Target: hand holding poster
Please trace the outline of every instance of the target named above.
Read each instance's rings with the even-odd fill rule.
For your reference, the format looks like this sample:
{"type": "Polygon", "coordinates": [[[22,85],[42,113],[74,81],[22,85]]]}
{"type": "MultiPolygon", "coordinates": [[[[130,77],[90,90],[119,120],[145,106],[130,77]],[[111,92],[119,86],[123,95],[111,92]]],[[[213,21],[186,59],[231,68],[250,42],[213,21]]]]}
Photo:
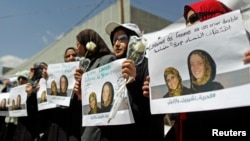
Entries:
{"type": "Polygon", "coordinates": [[[250,96],[247,90],[250,88],[249,71],[249,65],[243,63],[242,59],[245,51],[249,49],[249,44],[243,24],[240,11],[238,10],[206,21],[168,35],[150,45],[149,50],[149,63],[151,112],[154,114],[161,113],[172,113],[192,111],[197,111],[235,107],[250,105],[249,100],[250,96]]]}
{"type": "MultiPolygon", "coordinates": [[[[133,61],[135,65],[140,65],[143,60],[145,56],[146,46],[146,39],[143,37],[131,36],[129,42],[127,50],[127,59],[128,59],[133,61]]],[[[116,98],[110,112],[108,119],[108,123],[113,119],[115,118],[117,111],[120,106],[125,95],[125,88],[128,83],[134,79],[136,79],[132,76],[129,76],[127,80],[126,78],[122,83],[122,84],[118,90],[116,96],[116,98]]]]}
{"type": "Polygon", "coordinates": [[[93,70],[84,73],[82,79],[82,83],[81,87],[82,91],[82,99],[83,113],[82,120],[83,126],[107,125],[129,124],[134,122],[128,98],[126,88],[124,91],[124,96],[121,100],[122,102],[118,109],[118,111],[112,120],[108,123],[111,112],[112,107],[114,103],[118,98],[117,93],[124,81],[121,72],[121,64],[124,59],[122,59],[110,63],[93,70]]]}
{"type": "Polygon", "coordinates": [[[67,63],[50,64],[49,63],[47,72],[49,77],[47,81],[47,98],[48,102],[54,103],[59,105],[68,106],[69,106],[70,100],[75,82],[74,75],[75,71],[79,66],[79,62],[69,62],[67,63]]]}

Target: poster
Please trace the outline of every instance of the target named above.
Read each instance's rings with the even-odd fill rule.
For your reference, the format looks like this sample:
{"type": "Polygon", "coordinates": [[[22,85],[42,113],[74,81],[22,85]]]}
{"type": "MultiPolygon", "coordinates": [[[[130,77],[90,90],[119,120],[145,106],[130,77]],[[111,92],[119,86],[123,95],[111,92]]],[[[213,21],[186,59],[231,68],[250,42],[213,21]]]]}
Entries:
{"type": "Polygon", "coordinates": [[[48,102],[47,97],[47,87],[46,82],[47,80],[43,78],[41,78],[39,82],[40,87],[37,93],[37,99],[38,107],[38,111],[48,109],[55,108],[56,106],[56,104],[48,102]]]}
{"type": "Polygon", "coordinates": [[[127,95],[126,87],[122,91],[121,87],[124,81],[125,81],[121,73],[121,64],[124,59],[120,59],[85,73],[82,78],[82,110],[83,108],[82,114],[83,114],[82,118],[82,122],[83,126],[107,125],[129,124],[134,123],[134,121],[131,110],[129,102],[127,95]],[[121,100],[121,104],[116,108],[118,108],[117,112],[112,111],[117,100],[121,100]],[[121,94],[124,96],[120,97],[120,95],[121,94]],[[121,89],[121,93],[118,93],[121,89]]]}
{"type": "Polygon", "coordinates": [[[49,63],[47,72],[49,77],[48,76],[47,85],[47,98],[48,102],[53,103],[59,105],[65,106],[69,106],[71,97],[73,90],[75,82],[74,75],[75,71],[79,66],[79,62],[68,62],[66,63],[50,64],[49,63]]]}
{"type": "Polygon", "coordinates": [[[9,98],[10,99],[9,114],[10,117],[20,117],[27,116],[27,107],[26,103],[27,97],[26,88],[26,84],[22,84],[24,85],[21,85],[11,88],[9,98]]]}
{"type": "Polygon", "coordinates": [[[218,109],[228,108],[232,107],[249,106],[250,104],[249,97],[250,81],[249,64],[244,64],[243,60],[244,52],[250,49],[249,42],[243,24],[241,15],[239,10],[237,10],[192,26],[170,34],[156,41],[149,46],[148,54],[149,62],[150,88],[150,101],[152,114],[167,113],[172,113],[218,109]]]}

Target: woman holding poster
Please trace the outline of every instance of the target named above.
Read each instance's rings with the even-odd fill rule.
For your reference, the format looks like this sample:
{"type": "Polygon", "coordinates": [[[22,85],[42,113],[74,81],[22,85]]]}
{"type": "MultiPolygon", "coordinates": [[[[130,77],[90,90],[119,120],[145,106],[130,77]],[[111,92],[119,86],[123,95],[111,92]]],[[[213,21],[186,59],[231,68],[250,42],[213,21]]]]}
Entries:
{"type": "MultiPolygon", "coordinates": [[[[115,57],[102,38],[97,32],[91,29],[84,29],[78,33],[76,37],[77,41],[77,50],[79,57],[83,57],[87,58],[91,61],[87,69],[88,70],[84,70],[81,68],[77,69],[74,75],[76,80],[75,86],[74,89],[74,96],[71,102],[70,109],[70,114],[71,118],[70,123],[69,132],[68,134],[70,139],[68,140],[75,139],[80,140],[83,128],[82,127],[82,107],[81,98],[82,100],[81,91],[81,83],[82,75],[85,71],[88,71],[96,68],[106,64],[115,60],[115,57]]],[[[90,127],[86,127],[84,131],[85,132],[87,128],[92,128],[90,127]]]]}
{"type": "Polygon", "coordinates": [[[214,79],[216,75],[216,64],[213,59],[206,51],[202,50],[195,50],[191,52],[188,57],[188,66],[190,77],[191,85],[191,89],[192,89],[194,93],[210,91],[214,90],[223,89],[223,85],[218,82],[213,82],[214,79]]]}

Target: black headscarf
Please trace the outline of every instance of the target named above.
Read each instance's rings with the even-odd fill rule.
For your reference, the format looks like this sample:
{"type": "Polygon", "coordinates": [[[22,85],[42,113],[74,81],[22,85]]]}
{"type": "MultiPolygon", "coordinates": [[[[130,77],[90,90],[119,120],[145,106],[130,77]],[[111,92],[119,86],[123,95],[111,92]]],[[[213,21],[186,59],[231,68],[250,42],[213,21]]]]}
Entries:
{"type": "Polygon", "coordinates": [[[98,33],[91,29],[84,29],[86,30],[82,30],[76,37],[78,42],[83,45],[86,51],[87,51],[86,44],[91,41],[95,43],[96,44],[96,48],[92,51],[87,54],[86,58],[88,58],[93,62],[98,58],[99,58],[105,55],[112,54],[110,50],[102,38],[98,33]]]}

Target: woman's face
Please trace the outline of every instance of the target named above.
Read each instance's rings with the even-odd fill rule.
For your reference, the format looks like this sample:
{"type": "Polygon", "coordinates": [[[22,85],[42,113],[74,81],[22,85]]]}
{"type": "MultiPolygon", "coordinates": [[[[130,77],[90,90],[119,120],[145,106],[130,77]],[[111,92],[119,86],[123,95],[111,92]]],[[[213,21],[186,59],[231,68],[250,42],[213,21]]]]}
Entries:
{"type": "Polygon", "coordinates": [[[94,97],[90,97],[90,102],[89,100],[91,109],[94,109],[96,104],[95,98],[94,97]]]}
{"type": "Polygon", "coordinates": [[[103,95],[102,93],[103,97],[102,96],[103,100],[104,101],[108,101],[108,99],[110,95],[110,89],[108,85],[105,85],[103,91],[103,95]]]}
{"type": "Polygon", "coordinates": [[[129,41],[127,36],[125,31],[123,30],[119,30],[114,33],[113,42],[114,43],[113,47],[115,55],[117,58],[121,58],[126,52],[128,44],[129,41]],[[126,36],[127,38],[125,38],[126,36]],[[124,38],[121,38],[122,37],[124,38]]]}
{"type": "MultiPolygon", "coordinates": [[[[189,21],[193,21],[191,22],[186,22],[186,26],[188,27],[201,22],[200,21],[199,19],[195,18],[196,19],[198,20],[194,21],[190,20],[190,19],[195,16],[195,12],[193,10],[189,10],[189,12],[187,14],[187,20],[189,21]]],[[[194,19],[194,18],[193,18],[193,19],[194,19]]]]}
{"type": "Polygon", "coordinates": [[[41,99],[44,100],[46,99],[46,92],[43,92],[41,96],[41,99]]]}
{"type": "Polygon", "coordinates": [[[17,98],[17,104],[20,105],[21,103],[21,96],[18,95],[17,98]]]}
{"type": "Polygon", "coordinates": [[[168,74],[167,77],[167,83],[170,89],[176,89],[179,83],[179,81],[176,75],[172,74],[168,74]]]}
{"type": "Polygon", "coordinates": [[[25,77],[19,77],[18,81],[20,85],[26,84],[28,81],[25,77]]]}
{"type": "Polygon", "coordinates": [[[13,98],[12,103],[12,107],[15,107],[15,100],[13,98]]]}
{"type": "Polygon", "coordinates": [[[51,85],[52,92],[56,92],[57,90],[55,82],[52,82],[51,85]]]}
{"type": "Polygon", "coordinates": [[[75,59],[77,55],[78,54],[74,51],[76,50],[70,49],[69,48],[66,52],[65,57],[65,62],[72,62],[77,60],[75,59]]]}
{"type": "Polygon", "coordinates": [[[62,77],[60,82],[61,84],[61,88],[62,90],[66,90],[67,85],[66,80],[64,77],[62,77]]]}
{"type": "Polygon", "coordinates": [[[76,50],[79,56],[84,56],[86,51],[84,46],[78,41],[77,42],[76,48],[77,46],[76,50]]]}
{"type": "Polygon", "coordinates": [[[198,82],[201,81],[203,76],[204,76],[205,72],[205,64],[203,59],[197,54],[192,54],[190,58],[191,71],[194,77],[196,78],[198,82]]]}
{"type": "Polygon", "coordinates": [[[1,102],[1,107],[4,108],[6,107],[6,99],[3,99],[1,102]]]}

